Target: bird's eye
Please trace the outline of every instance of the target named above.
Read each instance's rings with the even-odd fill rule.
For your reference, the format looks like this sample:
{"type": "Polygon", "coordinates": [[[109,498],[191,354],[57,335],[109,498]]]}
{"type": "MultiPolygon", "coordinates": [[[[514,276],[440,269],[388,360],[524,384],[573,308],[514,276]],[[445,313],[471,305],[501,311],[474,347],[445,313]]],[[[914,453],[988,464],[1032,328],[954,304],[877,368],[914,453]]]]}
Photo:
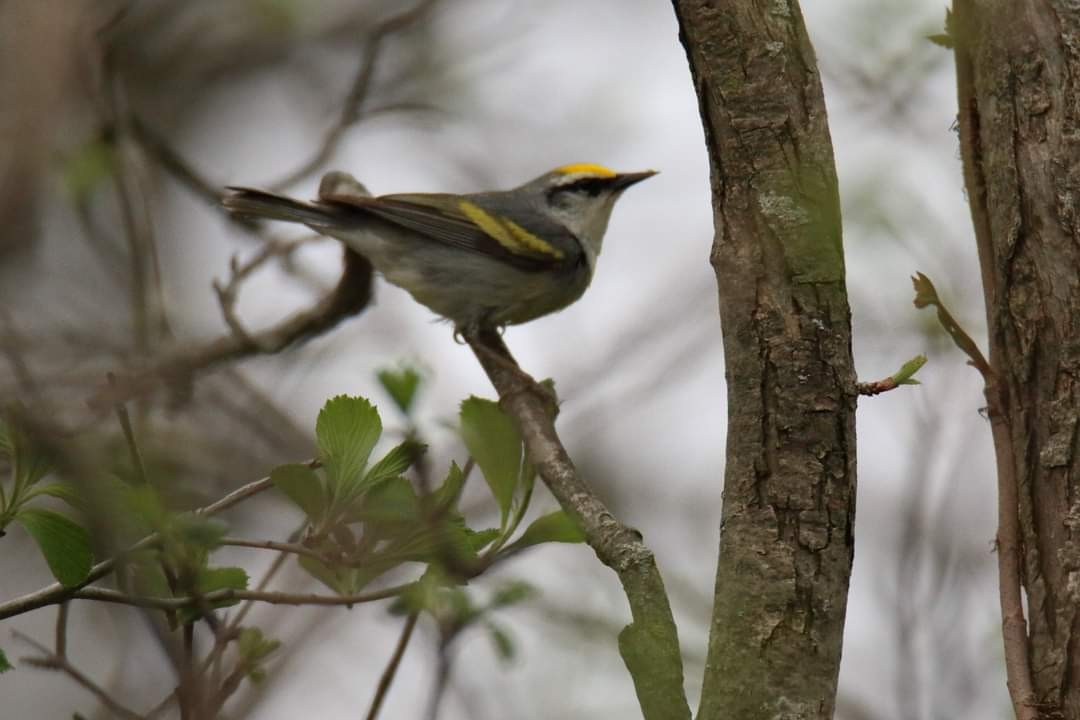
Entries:
{"type": "Polygon", "coordinates": [[[580,193],[595,197],[601,193],[607,184],[603,180],[596,178],[585,178],[575,182],[568,188],[580,193]]]}

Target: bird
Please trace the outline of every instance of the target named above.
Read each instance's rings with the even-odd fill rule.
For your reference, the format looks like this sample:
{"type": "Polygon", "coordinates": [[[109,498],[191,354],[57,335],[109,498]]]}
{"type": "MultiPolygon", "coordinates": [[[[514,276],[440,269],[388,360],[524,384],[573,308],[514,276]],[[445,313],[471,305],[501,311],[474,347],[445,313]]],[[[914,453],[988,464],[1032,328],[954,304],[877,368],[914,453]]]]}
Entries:
{"type": "Polygon", "coordinates": [[[255,188],[229,186],[222,199],[223,206],[235,215],[303,224],[316,232],[337,239],[366,258],[387,281],[406,290],[418,302],[454,325],[457,335],[521,324],[563,309],[580,298],[592,280],[614,204],[627,188],[656,174],[653,170],[619,173],[596,163],[565,164],[511,189],[467,194],[414,193],[374,196],[351,174],[332,170],[321,179],[317,198],[310,203],[255,188]]]}

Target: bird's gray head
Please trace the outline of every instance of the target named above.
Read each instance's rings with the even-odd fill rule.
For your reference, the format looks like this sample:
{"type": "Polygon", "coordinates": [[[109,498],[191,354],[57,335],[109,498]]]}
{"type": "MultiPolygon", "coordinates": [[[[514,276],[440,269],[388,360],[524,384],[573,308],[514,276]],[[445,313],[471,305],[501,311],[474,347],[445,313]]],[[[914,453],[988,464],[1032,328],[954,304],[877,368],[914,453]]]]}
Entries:
{"type": "Polygon", "coordinates": [[[599,254],[613,206],[624,190],[634,184],[655,175],[655,170],[631,173],[618,173],[600,165],[581,163],[559,167],[526,184],[526,188],[541,195],[541,202],[550,217],[559,222],[585,244],[591,261],[599,254]]]}

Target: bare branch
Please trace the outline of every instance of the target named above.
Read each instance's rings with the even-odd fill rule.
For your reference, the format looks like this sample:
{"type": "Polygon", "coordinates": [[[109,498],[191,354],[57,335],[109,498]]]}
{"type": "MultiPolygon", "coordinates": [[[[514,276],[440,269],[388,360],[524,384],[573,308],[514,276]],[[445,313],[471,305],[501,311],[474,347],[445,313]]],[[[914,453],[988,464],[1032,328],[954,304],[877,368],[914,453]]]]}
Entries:
{"type": "MultiPolygon", "coordinates": [[[[369,93],[383,42],[389,36],[406,28],[417,21],[433,7],[438,0],[422,0],[416,6],[384,21],[375,27],[368,38],[357,70],[336,122],[326,132],[320,145],[310,158],[284,177],[268,185],[272,190],[281,190],[290,186],[314,173],[332,157],[348,129],[362,119],[361,108],[369,93]]],[[[385,112],[387,108],[380,108],[379,112],[385,112]]]]}
{"type": "Polygon", "coordinates": [[[197,596],[179,597],[161,597],[134,595],[110,589],[93,586],[80,589],[70,595],[71,599],[80,599],[132,606],[174,611],[198,606],[202,602],[207,604],[240,600],[248,600],[276,605],[351,606],[395,597],[411,586],[410,582],[371,592],[346,595],[324,595],[308,593],[269,592],[226,588],[197,596]]]}
{"type": "MultiPolygon", "coordinates": [[[[998,502],[998,529],[996,538],[999,579],[999,594],[1007,683],[1017,720],[1037,720],[1039,713],[1035,705],[1035,695],[1030,662],[1030,650],[1021,589],[1021,551],[1019,510],[1020,504],[1008,406],[1000,374],[993,369],[974,341],[955,320],[940,300],[930,279],[921,272],[912,278],[916,294],[914,303],[917,308],[936,306],[939,321],[957,345],[969,358],[968,363],[979,371],[984,381],[984,391],[994,444],[997,470],[998,502]]],[[[964,81],[962,71],[958,80],[963,95],[964,81]]]]}
{"type": "MultiPolygon", "coordinates": [[[[159,541],[157,533],[141,539],[119,555],[105,560],[93,566],[86,579],[80,585],[73,587],[65,587],[59,583],[55,583],[42,589],[0,604],[0,620],[66,600],[85,587],[109,574],[121,557],[151,546],[159,541]]],[[[197,515],[210,516],[223,511],[246,499],[272,487],[272,481],[268,476],[241,487],[213,503],[195,511],[197,515]]],[[[308,467],[318,467],[317,461],[310,461],[308,467]]]]}
{"type": "Polygon", "coordinates": [[[296,313],[270,328],[242,336],[231,334],[192,350],[180,352],[157,361],[146,368],[125,374],[118,374],[116,387],[100,387],[87,402],[98,411],[151,393],[163,385],[183,385],[190,381],[193,375],[224,363],[263,353],[273,353],[327,332],[345,319],[363,311],[370,301],[372,292],[373,268],[366,258],[345,247],[343,273],[335,289],[310,308],[296,313]]]}
{"type": "Polygon", "coordinates": [[[401,660],[414,630],[419,616],[417,612],[412,612],[407,618],[393,653],[379,680],[366,720],[376,720],[386,695],[400,665],[401,660]]]}
{"type": "Polygon", "coordinates": [[[38,668],[62,672],[91,693],[106,707],[115,715],[126,720],[146,720],[143,716],[128,708],[115,699],[105,690],[71,664],[65,656],[51,651],[30,637],[18,631],[13,631],[12,635],[35,648],[42,656],[31,658],[23,658],[24,662],[38,668]]]}

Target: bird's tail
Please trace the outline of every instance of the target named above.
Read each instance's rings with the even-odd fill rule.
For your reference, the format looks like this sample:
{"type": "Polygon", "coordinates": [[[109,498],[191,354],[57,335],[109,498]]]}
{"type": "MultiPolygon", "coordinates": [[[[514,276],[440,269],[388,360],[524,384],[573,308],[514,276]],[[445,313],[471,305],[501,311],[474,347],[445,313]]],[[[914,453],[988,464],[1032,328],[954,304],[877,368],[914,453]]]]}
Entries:
{"type": "Polygon", "coordinates": [[[240,187],[228,187],[221,204],[229,211],[235,214],[259,218],[300,223],[312,226],[334,225],[340,214],[332,207],[324,206],[298,201],[287,197],[256,189],[240,187]]]}

